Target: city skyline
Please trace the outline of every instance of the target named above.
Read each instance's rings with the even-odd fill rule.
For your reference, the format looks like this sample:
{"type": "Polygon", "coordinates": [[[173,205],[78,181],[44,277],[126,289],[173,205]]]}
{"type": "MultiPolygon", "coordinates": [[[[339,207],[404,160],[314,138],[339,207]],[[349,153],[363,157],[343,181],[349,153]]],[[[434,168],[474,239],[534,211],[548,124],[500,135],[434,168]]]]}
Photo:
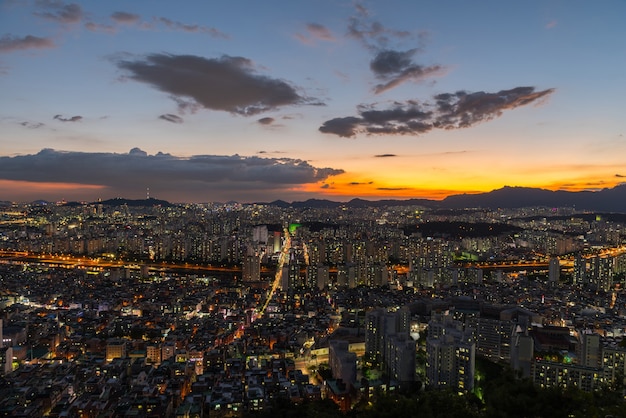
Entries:
{"type": "Polygon", "coordinates": [[[425,198],[440,199],[452,194],[485,192],[509,185],[574,191],[608,189],[624,182],[625,123],[620,104],[626,90],[626,31],[620,21],[626,10],[625,2],[605,2],[602,8],[588,2],[530,2],[504,5],[494,1],[471,5],[458,1],[432,3],[407,1],[375,2],[332,1],[295,3],[282,1],[214,4],[196,1],[182,8],[160,1],[88,3],[43,0],[0,2],[0,68],[2,148],[0,152],[0,200],[92,200],[122,197],[137,199],[149,196],[176,202],[304,200],[312,197],[336,200],[425,198]]]}

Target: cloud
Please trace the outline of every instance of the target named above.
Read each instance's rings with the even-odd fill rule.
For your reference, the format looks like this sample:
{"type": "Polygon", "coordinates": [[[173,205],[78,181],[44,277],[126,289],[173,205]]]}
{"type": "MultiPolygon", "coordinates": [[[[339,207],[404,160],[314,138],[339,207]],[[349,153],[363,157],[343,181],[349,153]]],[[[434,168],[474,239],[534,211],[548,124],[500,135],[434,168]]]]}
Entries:
{"type": "Polygon", "coordinates": [[[61,23],[77,23],[83,18],[83,12],[81,6],[75,3],[64,4],[62,1],[50,0],[39,0],[35,3],[40,10],[33,13],[37,16],[53,21],[61,23]]]}
{"type": "Polygon", "coordinates": [[[208,155],[197,155],[184,158],[162,153],[150,155],[136,147],[127,154],[107,153],[70,152],[45,149],[36,154],[0,158],[0,180],[21,181],[40,183],[78,183],[104,187],[112,196],[141,196],[147,187],[158,186],[161,196],[180,196],[180,200],[195,201],[217,201],[216,197],[242,198],[253,193],[261,199],[264,193],[285,191],[305,184],[321,182],[334,175],[342,174],[344,170],[315,167],[302,160],[287,158],[272,158],[208,155]]]}
{"type": "Polygon", "coordinates": [[[442,94],[435,96],[439,118],[435,121],[436,127],[441,127],[445,129],[452,129],[468,127],[480,122],[487,121],[500,116],[504,110],[512,109],[539,101],[554,93],[554,88],[541,91],[535,91],[534,87],[517,87],[509,90],[502,90],[496,93],[477,92],[473,93],[459,92],[452,94],[442,94]]]}
{"type": "Polygon", "coordinates": [[[158,117],[159,119],[174,123],[180,124],[184,122],[184,120],[180,117],[176,115],[172,114],[163,114],[158,117]]]}
{"type": "Polygon", "coordinates": [[[411,188],[403,187],[379,187],[375,189],[377,190],[384,191],[399,191],[412,190],[411,188]]]}
{"type": "Polygon", "coordinates": [[[275,119],[271,117],[265,117],[258,119],[257,122],[262,125],[270,125],[274,123],[275,119]]]}
{"type": "Polygon", "coordinates": [[[211,59],[190,55],[152,54],[143,59],[133,60],[120,60],[116,62],[118,67],[128,72],[131,79],[149,84],[161,91],[168,93],[179,105],[179,109],[184,110],[203,108],[224,111],[241,115],[253,115],[283,106],[305,104],[318,104],[314,99],[301,96],[294,87],[285,81],[257,74],[253,62],[247,58],[226,56],[211,59]]]}
{"type": "Polygon", "coordinates": [[[133,24],[138,22],[140,18],[140,16],[136,14],[120,11],[118,11],[111,14],[111,19],[117,23],[122,24],[133,24]]]}
{"type": "Polygon", "coordinates": [[[277,155],[278,154],[286,154],[286,152],[282,151],[280,151],[276,150],[272,151],[261,150],[256,153],[261,154],[273,154],[277,155]]]}
{"type": "Polygon", "coordinates": [[[114,33],[118,30],[117,29],[116,27],[112,25],[102,24],[92,22],[88,22],[83,26],[88,30],[94,32],[114,33]]]}
{"type": "Polygon", "coordinates": [[[12,36],[7,34],[0,38],[0,52],[11,52],[20,50],[35,49],[45,49],[54,48],[55,44],[51,39],[38,37],[37,36],[27,35],[22,38],[12,36]]]}
{"type": "Polygon", "coordinates": [[[394,157],[398,156],[395,154],[380,154],[373,156],[377,158],[383,158],[394,157]]]}
{"type": "Polygon", "coordinates": [[[417,32],[393,30],[386,27],[381,23],[370,19],[368,10],[360,3],[356,8],[357,12],[356,16],[351,17],[348,26],[348,36],[359,41],[363,46],[374,54],[373,58],[370,63],[370,68],[376,78],[381,81],[373,90],[376,95],[396,87],[406,82],[418,82],[428,77],[444,75],[445,68],[439,65],[426,66],[414,62],[414,56],[423,49],[423,45],[427,38],[427,32],[417,32]],[[401,41],[417,41],[418,46],[407,50],[400,50],[389,46],[401,41]]]}
{"type": "Polygon", "coordinates": [[[545,27],[547,29],[551,29],[557,26],[558,24],[559,23],[555,20],[552,20],[546,24],[545,27]]]}
{"type": "Polygon", "coordinates": [[[626,175],[616,174],[615,173],[615,177],[622,178],[626,178],[626,175]]]}
{"type": "Polygon", "coordinates": [[[348,35],[362,43],[368,49],[374,51],[378,51],[382,49],[386,49],[391,40],[406,39],[410,38],[414,35],[409,31],[397,30],[387,28],[381,23],[377,21],[373,21],[369,19],[370,15],[369,11],[361,4],[357,4],[356,7],[357,14],[349,19],[348,28],[348,35]]]}
{"type": "Polygon", "coordinates": [[[208,27],[195,24],[191,25],[182,23],[177,21],[174,21],[164,17],[154,18],[156,20],[172,30],[178,30],[186,32],[195,33],[202,33],[207,34],[215,38],[229,39],[229,35],[226,34],[213,27],[208,27]]]}
{"type": "Polygon", "coordinates": [[[58,114],[53,117],[53,118],[62,122],[78,122],[82,120],[84,118],[81,116],[74,116],[67,118],[65,118],[61,115],[58,114]]]}
{"type": "Polygon", "coordinates": [[[384,82],[375,86],[374,91],[377,94],[387,91],[407,81],[419,82],[425,78],[437,75],[442,75],[445,69],[441,66],[437,65],[427,67],[417,64],[412,61],[412,56],[416,53],[416,49],[405,51],[383,50],[377,53],[375,57],[370,64],[370,68],[376,77],[384,82]]]}
{"type": "Polygon", "coordinates": [[[323,133],[335,134],[341,137],[352,137],[359,133],[377,135],[382,134],[386,135],[403,134],[417,135],[426,133],[434,129],[454,129],[467,128],[479,123],[491,120],[502,115],[503,111],[534,103],[538,103],[553,93],[554,89],[535,91],[535,87],[517,87],[509,90],[503,90],[496,93],[477,92],[471,93],[461,91],[454,93],[440,94],[434,97],[434,102],[422,104],[412,100],[402,103],[395,102],[391,108],[384,110],[378,110],[371,106],[362,105],[357,108],[359,116],[355,116],[336,118],[326,121],[319,129],[323,133]]]}
{"type": "Polygon", "coordinates": [[[37,129],[42,127],[46,125],[43,124],[45,123],[35,122],[24,121],[20,123],[20,125],[30,129],[37,129]]]}
{"type": "Polygon", "coordinates": [[[326,121],[319,129],[319,131],[325,133],[329,133],[337,135],[341,137],[351,137],[355,136],[360,125],[363,121],[363,119],[358,117],[342,117],[340,118],[336,118],[326,121]]]}
{"type": "Polygon", "coordinates": [[[315,43],[315,41],[323,41],[332,42],[337,41],[335,37],[329,29],[324,26],[320,24],[314,23],[308,23],[306,26],[306,34],[297,33],[295,37],[304,44],[311,45],[315,43]]]}

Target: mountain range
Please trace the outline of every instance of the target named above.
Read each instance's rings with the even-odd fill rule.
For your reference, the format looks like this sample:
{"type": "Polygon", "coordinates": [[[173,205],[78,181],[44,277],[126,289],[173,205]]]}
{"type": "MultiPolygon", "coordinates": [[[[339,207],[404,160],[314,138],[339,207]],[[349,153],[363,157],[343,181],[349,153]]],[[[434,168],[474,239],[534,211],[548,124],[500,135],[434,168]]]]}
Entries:
{"type": "MultiPolygon", "coordinates": [[[[257,203],[284,208],[335,208],[339,207],[358,208],[394,206],[419,206],[432,209],[458,209],[479,208],[483,209],[537,207],[572,207],[582,211],[596,211],[618,213],[626,213],[626,184],[622,184],[612,188],[608,188],[597,191],[582,191],[578,192],[560,191],[553,191],[544,189],[523,187],[511,187],[507,186],[486,193],[452,195],[442,200],[417,199],[395,200],[367,200],[356,198],[346,202],[341,202],[323,199],[309,199],[305,201],[295,201],[291,203],[281,200],[271,202],[257,203]]],[[[110,206],[118,206],[124,204],[131,206],[168,206],[173,205],[165,200],[158,200],[153,198],[136,200],[116,198],[98,202],[92,202],[110,206]]],[[[10,206],[11,202],[0,202],[0,206],[10,206]]],[[[77,202],[68,202],[67,205],[83,205],[77,202]]],[[[44,203],[39,201],[34,203],[44,203]]]]}
{"type": "Polygon", "coordinates": [[[311,199],[305,201],[289,203],[279,200],[266,204],[282,207],[307,208],[333,208],[342,206],[353,208],[393,206],[421,206],[433,209],[455,209],[478,208],[486,209],[532,207],[571,207],[581,210],[626,213],[626,183],[613,188],[609,188],[598,191],[582,191],[578,192],[560,191],[553,191],[544,189],[508,186],[485,193],[452,195],[440,201],[427,199],[385,200],[369,201],[357,198],[346,202],[338,202],[329,200],[311,199]]]}

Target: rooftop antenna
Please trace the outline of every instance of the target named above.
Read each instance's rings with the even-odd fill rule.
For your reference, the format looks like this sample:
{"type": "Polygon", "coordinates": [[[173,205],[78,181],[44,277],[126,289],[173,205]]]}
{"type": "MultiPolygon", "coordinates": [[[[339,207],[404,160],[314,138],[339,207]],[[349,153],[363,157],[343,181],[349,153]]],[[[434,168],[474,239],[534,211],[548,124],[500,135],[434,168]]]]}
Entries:
{"type": "Polygon", "coordinates": [[[149,200],[150,198],[150,191],[148,186],[147,191],[147,195],[146,199],[149,200]]]}

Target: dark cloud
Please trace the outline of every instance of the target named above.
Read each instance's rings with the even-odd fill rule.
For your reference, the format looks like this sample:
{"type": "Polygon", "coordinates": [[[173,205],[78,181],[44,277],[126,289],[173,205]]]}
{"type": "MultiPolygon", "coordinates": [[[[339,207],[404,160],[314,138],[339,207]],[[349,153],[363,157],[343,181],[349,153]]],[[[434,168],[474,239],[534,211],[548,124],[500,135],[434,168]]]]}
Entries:
{"type": "Polygon", "coordinates": [[[24,121],[25,122],[21,122],[20,125],[30,129],[37,129],[42,127],[45,126],[43,123],[38,122],[34,122],[24,121]]]}
{"type": "Polygon", "coordinates": [[[184,120],[180,117],[176,115],[172,114],[165,114],[161,115],[157,118],[170,122],[180,124],[184,122],[184,120]]]}
{"type": "Polygon", "coordinates": [[[116,22],[118,23],[125,24],[133,24],[139,21],[140,17],[139,15],[131,13],[120,11],[118,11],[111,14],[111,19],[116,22]]]}
{"type": "Polygon", "coordinates": [[[54,116],[53,119],[58,120],[62,122],[78,122],[82,120],[83,119],[82,116],[74,116],[67,118],[66,118],[59,114],[58,114],[54,116]]]}
{"type": "Polygon", "coordinates": [[[274,123],[275,119],[271,117],[265,117],[258,119],[257,122],[262,125],[270,125],[274,123]]]}
{"type": "Polygon", "coordinates": [[[410,188],[402,187],[395,187],[397,188],[391,187],[378,187],[380,188],[376,188],[376,190],[385,191],[400,191],[411,190],[410,188]]]}
{"type": "Polygon", "coordinates": [[[35,49],[43,49],[54,48],[55,46],[54,42],[48,38],[44,38],[28,35],[21,38],[9,35],[5,35],[0,38],[0,52],[11,52],[20,50],[35,49]]]}
{"type": "Polygon", "coordinates": [[[451,94],[441,94],[435,97],[437,105],[438,120],[435,121],[435,126],[447,129],[452,129],[468,127],[480,122],[487,121],[500,116],[504,110],[509,110],[535,102],[553,93],[555,89],[549,89],[541,91],[535,91],[534,87],[518,87],[508,90],[502,90],[496,93],[477,92],[469,93],[463,91],[451,94]]]}
{"type": "Polygon", "coordinates": [[[187,55],[152,54],[141,60],[120,60],[116,62],[119,68],[128,71],[131,79],[147,83],[160,90],[170,94],[177,103],[193,110],[201,107],[209,109],[225,111],[241,115],[252,115],[283,106],[301,104],[318,104],[311,98],[301,96],[292,85],[284,81],[257,74],[253,62],[243,57],[223,56],[219,58],[209,59],[197,56],[187,55]]]}
{"type": "Polygon", "coordinates": [[[195,24],[186,24],[163,17],[155,18],[155,19],[167,27],[172,30],[178,30],[186,32],[195,33],[202,33],[207,34],[215,38],[229,39],[229,36],[215,28],[203,26],[195,24]]]}
{"type": "Polygon", "coordinates": [[[324,133],[329,133],[337,135],[341,137],[351,137],[355,136],[360,125],[363,121],[363,119],[358,117],[345,117],[341,118],[336,118],[326,121],[318,130],[324,133]]]}
{"type": "Polygon", "coordinates": [[[453,129],[466,128],[501,116],[503,111],[538,102],[552,94],[554,89],[535,91],[534,87],[519,87],[508,90],[503,90],[496,93],[477,92],[473,93],[462,92],[440,94],[434,97],[435,102],[422,104],[416,101],[408,101],[404,103],[395,103],[391,108],[384,110],[378,110],[371,106],[358,106],[359,117],[351,117],[335,118],[327,121],[318,129],[324,133],[330,133],[343,137],[353,137],[358,133],[390,135],[399,134],[417,135],[426,133],[433,129],[453,129]]]}
{"type": "Polygon", "coordinates": [[[61,1],[51,0],[38,0],[36,4],[39,10],[34,13],[37,16],[50,20],[62,23],[77,23],[83,18],[83,12],[81,7],[79,4],[73,3],[66,4],[61,1]]]}
{"type": "Polygon", "coordinates": [[[379,94],[398,86],[406,82],[418,82],[426,78],[443,74],[444,68],[439,65],[426,66],[414,62],[414,56],[423,49],[427,34],[423,32],[400,31],[387,28],[381,23],[370,19],[369,11],[362,5],[356,5],[357,14],[350,19],[348,27],[348,35],[357,40],[375,55],[370,63],[370,68],[376,78],[382,81],[373,88],[375,94],[379,94]],[[416,42],[418,46],[407,50],[398,50],[390,46],[400,41],[404,42],[409,41],[416,42]]]}
{"type": "Polygon", "coordinates": [[[183,196],[186,192],[188,201],[198,201],[202,195],[205,201],[215,201],[227,196],[241,199],[253,192],[260,200],[264,193],[274,192],[278,195],[288,189],[301,185],[323,181],[330,176],[341,174],[343,170],[328,168],[317,168],[302,160],[286,158],[270,158],[233,156],[199,155],[184,158],[161,153],[150,155],[136,147],[127,154],[107,153],[68,152],[45,149],[36,154],[11,157],[0,157],[0,179],[44,183],[77,183],[104,187],[113,196],[139,196],[151,185],[157,185],[163,196],[183,196]]]}
{"type": "Polygon", "coordinates": [[[413,35],[410,31],[396,30],[387,28],[381,23],[377,21],[373,21],[369,19],[370,13],[364,6],[360,4],[356,6],[357,14],[350,18],[348,26],[348,35],[362,43],[368,49],[375,51],[388,48],[390,41],[394,40],[411,38],[413,35]]]}
{"type": "Polygon", "coordinates": [[[387,91],[405,82],[410,81],[417,82],[429,77],[442,74],[444,71],[444,67],[438,65],[426,67],[413,62],[412,57],[417,50],[413,49],[408,51],[383,50],[377,53],[375,57],[370,64],[370,68],[376,77],[384,82],[375,86],[374,91],[377,94],[387,91]]]}
{"type": "Polygon", "coordinates": [[[282,151],[280,151],[276,150],[272,151],[261,150],[256,153],[261,154],[268,154],[275,155],[282,154],[286,154],[286,152],[282,151]]]}
{"type": "Polygon", "coordinates": [[[394,157],[398,156],[395,154],[380,154],[373,156],[377,158],[383,158],[394,157]]]}
{"type": "Polygon", "coordinates": [[[412,65],[412,57],[416,51],[414,50],[404,51],[404,52],[389,50],[383,50],[378,52],[374,59],[370,62],[370,67],[374,74],[380,77],[386,77],[390,75],[396,75],[412,65]]]}
{"type": "Polygon", "coordinates": [[[368,181],[370,182],[352,182],[346,183],[350,186],[363,185],[371,185],[375,182],[372,181],[368,181]]]}
{"type": "Polygon", "coordinates": [[[626,176],[626,175],[616,174],[615,173],[615,177],[621,178],[625,178],[626,176]]]}

